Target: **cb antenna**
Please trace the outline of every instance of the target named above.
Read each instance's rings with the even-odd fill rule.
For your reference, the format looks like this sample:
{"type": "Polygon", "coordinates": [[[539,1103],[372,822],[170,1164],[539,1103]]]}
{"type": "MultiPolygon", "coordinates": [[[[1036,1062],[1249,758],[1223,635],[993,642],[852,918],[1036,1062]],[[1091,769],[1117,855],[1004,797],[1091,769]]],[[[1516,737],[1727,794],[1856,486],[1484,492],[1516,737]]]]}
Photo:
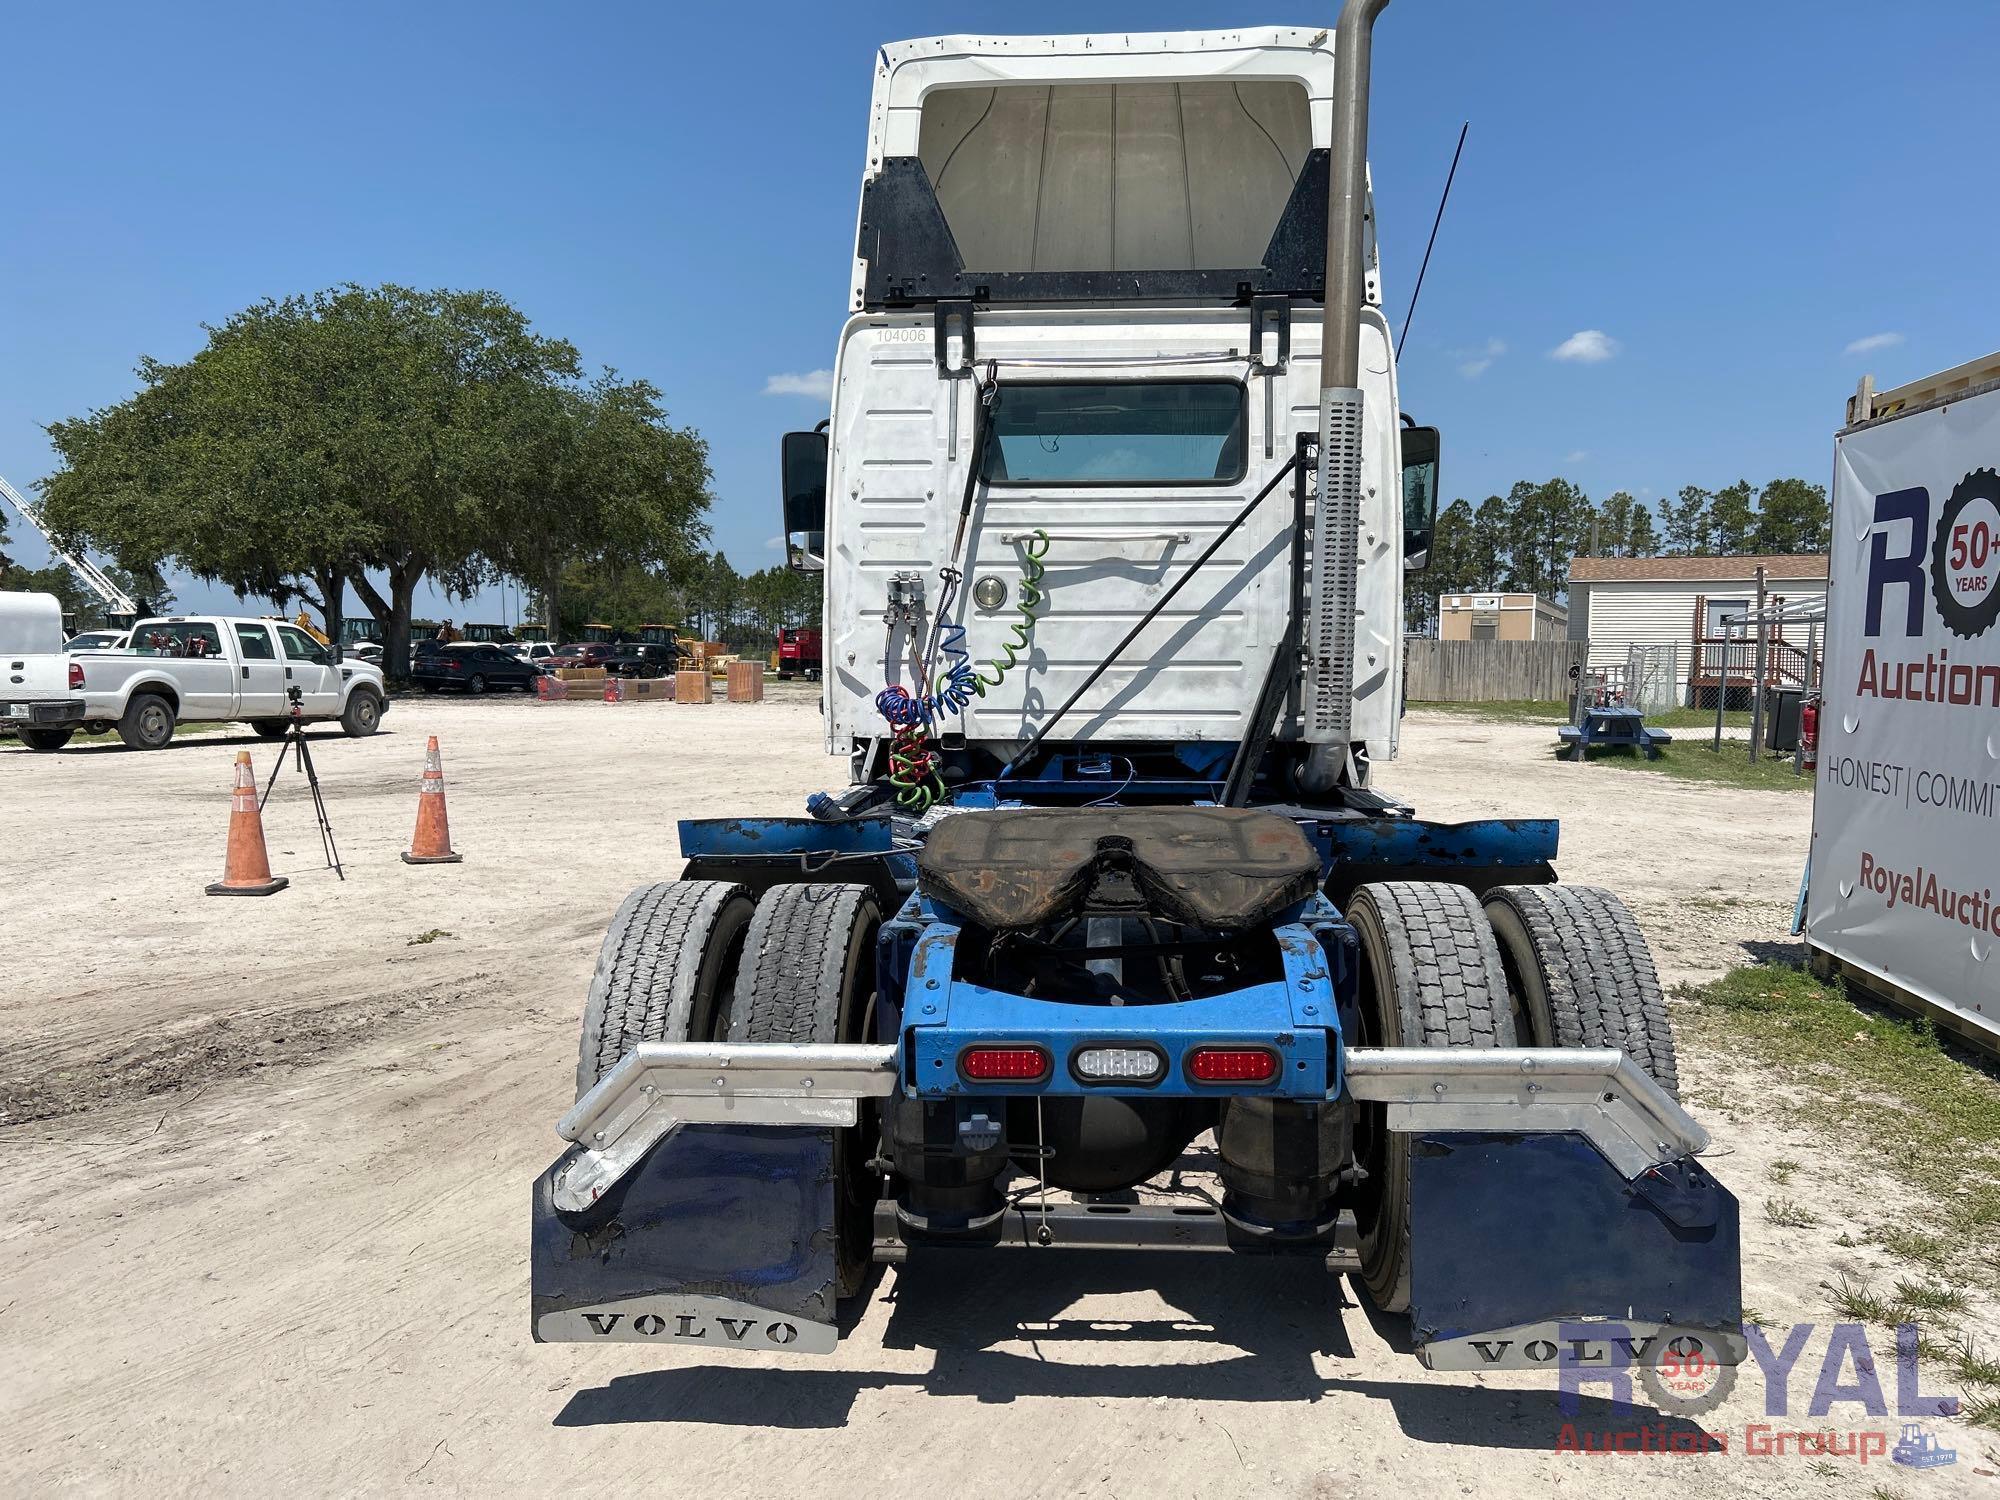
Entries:
{"type": "Polygon", "coordinates": [[[1463,123],[1448,173],[1447,178],[1427,244],[1397,347],[1399,351],[1406,347],[1407,335],[1446,205],[1469,127],[1469,121],[1463,123]]]}

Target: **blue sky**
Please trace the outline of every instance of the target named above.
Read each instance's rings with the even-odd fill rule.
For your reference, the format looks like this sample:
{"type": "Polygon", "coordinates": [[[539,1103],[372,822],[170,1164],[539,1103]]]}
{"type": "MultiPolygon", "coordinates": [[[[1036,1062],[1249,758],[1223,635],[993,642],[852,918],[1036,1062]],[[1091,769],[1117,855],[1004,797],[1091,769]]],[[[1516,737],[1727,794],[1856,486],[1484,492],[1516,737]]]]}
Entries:
{"type": "MultiPolygon", "coordinates": [[[[755,8],[603,4],[216,5],[13,7],[0,181],[0,472],[24,489],[54,465],[41,424],[130,394],[138,355],[183,359],[201,344],[200,327],[256,299],[350,281],[493,288],[597,364],[650,378],[713,448],[716,540],[743,569],[772,564],[777,436],[823,415],[823,398],[766,392],[829,363],[844,307],[874,47],[883,41],[953,30],[1027,32],[1330,23],[1336,8],[1177,4],[765,5],[755,8]]],[[[1700,7],[1521,0],[1395,0],[1377,29],[1373,159],[1390,315],[1399,327],[1460,120],[1472,131],[1401,371],[1406,407],[1444,429],[1446,498],[1565,473],[1595,497],[1799,474],[1824,482],[1841,402],[1864,371],[1889,385],[1987,353],[1998,343],[2000,206],[1989,110],[2000,8],[1967,0],[1894,7],[1834,0],[1700,7]]],[[[498,596],[448,609],[458,618],[499,618],[498,596]]],[[[227,596],[187,583],[183,602],[223,606],[227,596]]]]}

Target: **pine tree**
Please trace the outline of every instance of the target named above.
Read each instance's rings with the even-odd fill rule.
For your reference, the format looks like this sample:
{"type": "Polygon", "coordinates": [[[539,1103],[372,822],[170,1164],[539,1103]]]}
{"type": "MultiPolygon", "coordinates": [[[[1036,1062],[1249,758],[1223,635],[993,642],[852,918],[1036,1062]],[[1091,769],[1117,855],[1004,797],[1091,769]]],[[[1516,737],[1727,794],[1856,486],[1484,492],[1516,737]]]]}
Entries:
{"type": "Polygon", "coordinates": [[[1677,497],[1662,501],[1661,516],[1666,550],[1669,555],[1709,555],[1709,509],[1713,496],[1706,490],[1691,485],[1682,488],[1677,497]]]}
{"type": "Polygon", "coordinates": [[[1829,508],[1825,487],[1794,478],[1769,481],[1761,493],[1757,532],[1757,547],[1760,552],[1772,554],[1824,553],[1829,546],[1829,508]]]}
{"type": "Polygon", "coordinates": [[[1635,504],[1630,515],[1628,531],[1623,541],[1622,555],[1629,557],[1645,557],[1657,555],[1661,547],[1652,508],[1641,504],[1635,504]]]}
{"type": "Polygon", "coordinates": [[[1625,549],[1635,511],[1639,508],[1633,496],[1621,489],[1609,496],[1598,510],[1593,551],[1596,555],[1620,555],[1625,549]]]}
{"type": "Polygon", "coordinates": [[[1755,491],[1747,481],[1740,481],[1714,493],[1708,512],[1708,534],[1710,549],[1717,556],[1741,556],[1751,551],[1757,532],[1757,516],[1755,508],[1755,491]]]}

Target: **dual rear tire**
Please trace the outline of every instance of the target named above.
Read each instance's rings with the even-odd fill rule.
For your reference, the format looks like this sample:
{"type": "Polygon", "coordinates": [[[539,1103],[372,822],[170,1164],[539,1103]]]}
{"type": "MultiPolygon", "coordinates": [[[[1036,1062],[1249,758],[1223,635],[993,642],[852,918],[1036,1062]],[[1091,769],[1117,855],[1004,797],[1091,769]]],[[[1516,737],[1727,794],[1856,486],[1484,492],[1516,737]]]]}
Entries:
{"type": "Polygon", "coordinates": [[[1678,1099],[1677,1058],[1663,991],[1645,939],[1626,905],[1611,891],[1582,886],[1544,885],[1495,887],[1485,898],[1485,912],[1494,932],[1525,1045],[1570,1048],[1617,1048],[1623,1050],[1670,1095],[1678,1099]]]}
{"type": "MultiPolygon", "coordinates": [[[[1408,1047],[1621,1047],[1671,1095],[1678,1089],[1672,1033],[1652,958],[1632,916],[1615,894],[1592,887],[1499,886],[1480,898],[1464,887],[1422,882],[1388,882],[1361,886],[1346,912],[1359,937],[1362,1045],[1408,1047]]],[[[1394,1314],[1410,1305],[1410,1169],[1414,1137],[1387,1131],[1381,1104],[1363,1105],[1356,1123],[1356,1157],[1369,1171],[1356,1200],[1362,1283],[1378,1308],[1394,1314]]]]}
{"type": "MultiPolygon", "coordinates": [[[[871,887],[852,885],[781,885],[756,898],[743,886],[721,881],[671,881],[638,888],[622,903],[604,939],[585,1007],[577,1072],[579,1099],[641,1042],[712,1041],[763,1043],[861,1042],[872,1022],[875,999],[874,955],[881,914],[871,887]]],[[[833,1130],[834,1228],[837,1292],[845,1298],[861,1290],[870,1269],[875,1180],[868,1167],[877,1134],[877,1112],[864,1101],[858,1126],[833,1130]]]]}

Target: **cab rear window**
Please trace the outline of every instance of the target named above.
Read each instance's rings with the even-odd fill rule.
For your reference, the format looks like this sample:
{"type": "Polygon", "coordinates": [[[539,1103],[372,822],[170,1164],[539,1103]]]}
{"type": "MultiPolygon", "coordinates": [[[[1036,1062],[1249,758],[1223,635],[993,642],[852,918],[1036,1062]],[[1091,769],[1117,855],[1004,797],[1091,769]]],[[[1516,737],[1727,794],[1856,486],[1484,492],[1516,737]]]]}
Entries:
{"type": "Polygon", "coordinates": [[[991,485],[1133,486],[1232,483],[1245,476],[1245,387],[1233,381],[1003,383],[991,412],[982,475],[991,485]]]}
{"type": "Polygon", "coordinates": [[[221,656],[223,647],[220,635],[215,625],[200,622],[156,620],[142,622],[133,631],[132,648],[136,654],[157,657],[198,658],[221,656]]]}

